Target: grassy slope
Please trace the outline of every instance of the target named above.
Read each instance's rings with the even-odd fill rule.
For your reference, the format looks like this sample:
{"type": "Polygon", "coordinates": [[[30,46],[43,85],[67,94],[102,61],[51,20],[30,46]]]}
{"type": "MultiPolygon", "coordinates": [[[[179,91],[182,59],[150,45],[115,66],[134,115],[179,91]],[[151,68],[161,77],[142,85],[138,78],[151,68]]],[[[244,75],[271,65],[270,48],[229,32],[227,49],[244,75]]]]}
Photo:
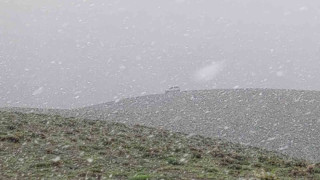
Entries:
{"type": "Polygon", "coordinates": [[[68,179],[169,179],[237,179],[236,177],[251,177],[259,179],[265,178],[276,179],[295,179],[299,178],[320,179],[320,164],[309,164],[308,162],[289,159],[287,157],[254,148],[246,148],[242,146],[221,141],[217,139],[211,139],[198,136],[192,136],[139,126],[130,127],[120,124],[112,124],[102,121],[89,121],[72,118],[63,118],[59,116],[50,116],[44,115],[0,112],[0,179],[28,179],[33,178],[68,179]]]}

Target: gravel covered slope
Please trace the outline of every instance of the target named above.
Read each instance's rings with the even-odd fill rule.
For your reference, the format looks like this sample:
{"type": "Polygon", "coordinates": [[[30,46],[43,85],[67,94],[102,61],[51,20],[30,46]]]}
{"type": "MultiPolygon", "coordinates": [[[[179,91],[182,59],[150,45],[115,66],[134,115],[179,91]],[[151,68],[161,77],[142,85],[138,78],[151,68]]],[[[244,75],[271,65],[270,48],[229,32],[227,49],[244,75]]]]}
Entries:
{"type": "Polygon", "coordinates": [[[211,137],[219,137],[232,141],[278,151],[295,157],[302,158],[320,163],[320,92],[312,91],[278,90],[250,89],[240,90],[216,90],[190,91],[173,94],[168,94],[152,95],[126,99],[116,102],[92,106],[76,110],[71,114],[92,119],[104,119],[117,122],[122,122],[130,124],[139,124],[154,127],[162,127],[166,129],[188,133],[193,133],[211,137]]]}

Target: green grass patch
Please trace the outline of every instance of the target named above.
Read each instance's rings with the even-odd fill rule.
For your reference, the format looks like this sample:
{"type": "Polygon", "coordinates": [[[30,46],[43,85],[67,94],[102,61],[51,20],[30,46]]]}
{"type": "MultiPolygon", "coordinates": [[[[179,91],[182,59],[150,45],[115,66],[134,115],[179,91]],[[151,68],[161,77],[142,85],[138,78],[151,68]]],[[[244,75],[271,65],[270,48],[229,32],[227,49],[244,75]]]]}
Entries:
{"type": "Polygon", "coordinates": [[[64,118],[60,116],[51,116],[47,115],[0,112],[0,179],[51,179],[55,178],[62,179],[130,179],[134,180],[157,179],[237,179],[241,178],[246,179],[319,179],[320,175],[320,164],[313,164],[306,161],[297,160],[272,152],[223,141],[219,139],[212,139],[199,136],[190,137],[181,133],[175,133],[158,129],[141,126],[128,126],[116,123],[109,123],[105,121],[92,121],[73,118],[64,118]]]}

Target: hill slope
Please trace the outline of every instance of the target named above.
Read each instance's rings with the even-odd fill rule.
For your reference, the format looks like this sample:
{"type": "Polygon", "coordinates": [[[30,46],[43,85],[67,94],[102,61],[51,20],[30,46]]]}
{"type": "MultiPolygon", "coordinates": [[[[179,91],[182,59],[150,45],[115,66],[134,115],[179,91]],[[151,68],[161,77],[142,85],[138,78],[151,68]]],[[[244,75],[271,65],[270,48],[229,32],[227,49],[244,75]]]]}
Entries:
{"type": "Polygon", "coordinates": [[[302,158],[315,162],[320,162],[320,122],[320,92],[314,91],[281,90],[265,89],[238,89],[236,90],[219,90],[189,91],[176,94],[160,94],[124,99],[117,102],[111,102],[78,109],[68,110],[43,109],[21,108],[1,108],[6,111],[29,112],[46,114],[59,115],[66,117],[76,117],[90,119],[98,119],[129,124],[138,124],[153,127],[161,127],[165,129],[181,132],[198,134],[208,137],[217,137],[225,139],[229,141],[245,144],[285,153],[293,157],[302,158]]]}
{"type": "Polygon", "coordinates": [[[162,127],[166,129],[180,132],[200,134],[209,137],[217,137],[226,139],[233,142],[238,142],[277,151],[288,154],[294,157],[301,157],[313,161],[320,162],[320,92],[312,91],[278,90],[258,89],[240,89],[236,90],[219,90],[189,91],[176,94],[164,94],[154,95],[125,99],[118,102],[112,102],[79,109],[73,112],[73,115],[77,114],[77,116],[92,119],[100,119],[131,124],[139,124],[154,127],[162,127]]]}
{"type": "Polygon", "coordinates": [[[0,179],[36,179],[40,178],[79,179],[133,179],[137,180],[150,179],[236,179],[240,177],[261,179],[265,178],[272,179],[295,179],[299,178],[320,179],[320,164],[310,164],[305,161],[292,160],[285,156],[250,147],[230,143],[217,139],[206,138],[199,136],[193,136],[140,126],[128,127],[122,124],[108,123],[104,121],[90,121],[73,118],[63,118],[59,116],[0,112],[0,179]]]}

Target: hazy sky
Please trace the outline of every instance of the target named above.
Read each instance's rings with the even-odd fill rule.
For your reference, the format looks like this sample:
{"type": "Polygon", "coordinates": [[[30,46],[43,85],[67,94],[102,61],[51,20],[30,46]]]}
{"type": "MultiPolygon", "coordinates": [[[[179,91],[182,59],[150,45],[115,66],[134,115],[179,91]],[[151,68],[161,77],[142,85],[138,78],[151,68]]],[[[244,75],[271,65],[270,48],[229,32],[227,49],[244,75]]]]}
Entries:
{"type": "Polygon", "coordinates": [[[70,0],[66,1],[54,0],[0,0],[0,106],[11,106],[61,108],[77,107],[114,100],[120,98],[155,93],[161,93],[170,86],[180,86],[182,90],[224,88],[251,88],[320,89],[320,0],[134,0],[70,0]]]}

